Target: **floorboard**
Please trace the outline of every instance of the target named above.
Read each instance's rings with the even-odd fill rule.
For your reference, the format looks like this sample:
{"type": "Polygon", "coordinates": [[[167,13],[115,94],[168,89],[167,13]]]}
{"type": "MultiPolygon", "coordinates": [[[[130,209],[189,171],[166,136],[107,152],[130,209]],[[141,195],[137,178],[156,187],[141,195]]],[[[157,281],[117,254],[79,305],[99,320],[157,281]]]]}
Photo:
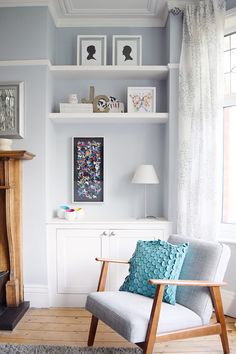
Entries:
{"type": "MultiPolygon", "coordinates": [[[[60,308],[38,309],[30,308],[22,319],[13,331],[0,331],[0,343],[7,343],[36,344],[65,345],[86,346],[86,344],[91,316],[87,311],[81,308],[60,308]]],[[[222,352],[219,336],[210,336],[169,342],[157,344],[156,342],[154,349],[154,354],[195,354],[218,354],[222,352]]],[[[103,323],[99,323],[95,346],[131,347],[136,347],[129,343],[103,323]]],[[[227,328],[230,342],[231,354],[236,354],[236,329],[235,324],[236,320],[226,316],[227,328]]]]}

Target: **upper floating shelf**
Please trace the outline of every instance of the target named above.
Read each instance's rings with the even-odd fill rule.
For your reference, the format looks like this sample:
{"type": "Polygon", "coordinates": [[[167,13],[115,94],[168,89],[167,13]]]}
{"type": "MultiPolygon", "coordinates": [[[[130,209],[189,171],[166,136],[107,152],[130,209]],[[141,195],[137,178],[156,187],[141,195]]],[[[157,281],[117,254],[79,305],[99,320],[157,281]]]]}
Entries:
{"type": "Polygon", "coordinates": [[[66,65],[58,66],[51,65],[50,70],[55,78],[62,79],[89,79],[98,80],[105,79],[103,80],[115,79],[120,80],[129,79],[142,79],[163,80],[167,78],[169,70],[167,66],[161,66],[159,65],[155,66],[151,65],[137,66],[114,66],[110,65],[106,66],[84,66],[66,65]]]}

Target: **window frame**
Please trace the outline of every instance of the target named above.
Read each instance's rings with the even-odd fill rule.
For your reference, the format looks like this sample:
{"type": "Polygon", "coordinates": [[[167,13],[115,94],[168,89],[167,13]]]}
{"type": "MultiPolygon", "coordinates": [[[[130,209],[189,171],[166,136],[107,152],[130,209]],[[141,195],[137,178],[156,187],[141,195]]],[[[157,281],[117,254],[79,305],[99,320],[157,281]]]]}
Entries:
{"type": "MultiPolygon", "coordinates": [[[[223,223],[223,179],[222,181],[222,204],[221,217],[219,231],[219,237],[220,241],[226,241],[229,243],[236,244],[236,223],[223,223]]],[[[225,31],[225,36],[228,35],[232,34],[236,32],[236,8],[232,8],[226,12],[225,31]]],[[[224,97],[224,104],[223,108],[232,106],[236,106],[236,93],[234,93],[224,97]]]]}

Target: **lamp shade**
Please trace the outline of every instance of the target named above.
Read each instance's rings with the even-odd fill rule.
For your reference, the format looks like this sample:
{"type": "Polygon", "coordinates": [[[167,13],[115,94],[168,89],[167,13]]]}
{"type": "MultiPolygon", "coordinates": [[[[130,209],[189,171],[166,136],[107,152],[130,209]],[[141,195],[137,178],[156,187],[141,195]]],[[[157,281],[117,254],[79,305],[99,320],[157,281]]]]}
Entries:
{"type": "Polygon", "coordinates": [[[153,165],[140,165],[136,170],[132,180],[132,183],[143,184],[159,184],[159,180],[154,168],[153,165]]]}

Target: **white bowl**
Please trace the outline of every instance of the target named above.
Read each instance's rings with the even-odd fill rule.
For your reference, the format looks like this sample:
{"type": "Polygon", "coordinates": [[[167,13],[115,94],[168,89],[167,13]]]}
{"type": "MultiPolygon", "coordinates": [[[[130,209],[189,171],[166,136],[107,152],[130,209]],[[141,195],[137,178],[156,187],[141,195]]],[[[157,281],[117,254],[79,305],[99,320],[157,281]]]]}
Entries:
{"type": "Polygon", "coordinates": [[[70,211],[72,212],[65,211],[65,219],[69,221],[72,221],[76,219],[76,212],[74,211],[70,211]]]}
{"type": "Polygon", "coordinates": [[[77,219],[81,219],[84,218],[85,214],[84,210],[82,209],[74,211],[76,212],[76,217],[77,219]]]}

